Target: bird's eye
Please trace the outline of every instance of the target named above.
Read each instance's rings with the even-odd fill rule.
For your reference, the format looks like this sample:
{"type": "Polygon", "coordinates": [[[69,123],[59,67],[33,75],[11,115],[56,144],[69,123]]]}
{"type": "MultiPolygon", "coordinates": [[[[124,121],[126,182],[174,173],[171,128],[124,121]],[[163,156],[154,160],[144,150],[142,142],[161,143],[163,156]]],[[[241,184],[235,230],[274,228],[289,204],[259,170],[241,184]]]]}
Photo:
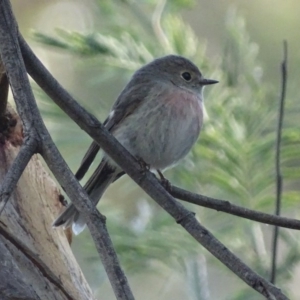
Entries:
{"type": "Polygon", "coordinates": [[[188,72],[183,72],[181,75],[184,80],[186,81],[190,81],[192,78],[191,74],[188,72]]]}

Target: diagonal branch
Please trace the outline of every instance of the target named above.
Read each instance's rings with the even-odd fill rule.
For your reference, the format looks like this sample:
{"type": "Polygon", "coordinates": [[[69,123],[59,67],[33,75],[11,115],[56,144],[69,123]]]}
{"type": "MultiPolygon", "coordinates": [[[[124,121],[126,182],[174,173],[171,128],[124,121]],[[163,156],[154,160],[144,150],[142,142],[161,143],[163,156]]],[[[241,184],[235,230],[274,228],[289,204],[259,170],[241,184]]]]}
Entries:
{"type": "Polygon", "coordinates": [[[93,206],[84,189],[82,188],[57,149],[52,140],[48,139],[48,141],[43,144],[42,154],[45,161],[54,175],[62,186],[76,207],[80,212],[84,212],[88,227],[92,236],[101,259],[115,293],[116,298],[119,299],[133,300],[134,298],[127,281],[126,277],[121,268],[111,240],[108,233],[105,222],[105,217],[93,206]]]}
{"type": "Polygon", "coordinates": [[[68,167],[55,146],[44,124],[36,104],[29,82],[18,42],[18,32],[15,20],[11,10],[11,6],[9,0],[0,0],[0,54],[6,70],[17,107],[18,112],[23,122],[25,131],[28,132],[36,138],[39,144],[39,148],[48,165],[61,184],[65,189],[67,194],[72,200],[76,208],[82,212],[85,217],[103,264],[110,280],[117,299],[122,299],[130,300],[134,299],[125,275],[120,266],[110,238],[106,229],[104,219],[93,205],[85,191],[80,185],[68,167]]]}
{"type": "Polygon", "coordinates": [[[4,67],[0,58],[0,125],[1,127],[1,122],[3,117],[4,117],[6,110],[7,103],[8,97],[9,86],[8,79],[5,72],[4,67]]]}
{"type": "Polygon", "coordinates": [[[24,60],[26,64],[27,70],[31,76],[44,91],[52,98],[54,102],[66,112],[75,122],[91,136],[101,147],[132,179],[164,209],[201,244],[211,253],[249,285],[268,299],[287,299],[287,297],[276,287],[254,272],[232,253],[221,243],[205,228],[197,221],[194,215],[172,197],[163,187],[156,177],[150,172],[141,168],[138,162],[104,127],[97,119],[86,111],[63,89],[42,64],[34,54],[24,40],[20,36],[20,43],[24,60]]]}
{"type": "Polygon", "coordinates": [[[287,218],[261,212],[249,209],[239,206],[233,204],[228,201],[216,199],[199,194],[193,193],[180,188],[175,186],[170,186],[170,194],[174,197],[181,200],[201,206],[224,212],[244,218],[263,223],[293,229],[300,230],[300,221],[295,219],[287,218]]]}
{"type": "Polygon", "coordinates": [[[18,181],[27,165],[34,153],[36,153],[37,147],[37,140],[29,136],[28,138],[24,139],[24,143],[23,143],[17,156],[10,167],[6,174],[4,179],[1,183],[0,188],[0,217],[8,201],[18,181]]]}
{"type": "MultiPolygon", "coordinates": [[[[282,85],[280,98],[278,118],[277,131],[277,135],[275,152],[276,150],[275,157],[275,161],[276,183],[276,192],[275,213],[278,217],[280,214],[281,207],[282,185],[282,178],[280,165],[280,161],[281,141],[283,121],[284,111],[284,105],[286,92],[287,78],[287,41],[283,41],[283,60],[281,64],[282,85]]],[[[276,265],[277,253],[278,241],[279,229],[277,225],[274,228],[272,246],[272,260],[270,281],[275,284],[276,278],[276,265]]]]}

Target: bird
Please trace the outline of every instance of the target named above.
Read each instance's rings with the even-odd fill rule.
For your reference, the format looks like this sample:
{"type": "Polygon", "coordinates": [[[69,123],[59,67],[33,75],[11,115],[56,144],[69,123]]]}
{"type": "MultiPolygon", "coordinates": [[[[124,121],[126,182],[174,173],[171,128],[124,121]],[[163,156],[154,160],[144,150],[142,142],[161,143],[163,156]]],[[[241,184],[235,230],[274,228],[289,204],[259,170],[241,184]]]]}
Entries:
{"type": "MultiPolygon", "coordinates": [[[[186,156],[198,139],[203,121],[203,88],[207,85],[215,84],[219,81],[205,78],[195,64],[185,57],[174,55],[168,55],[153,60],[136,71],[115,102],[107,118],[103,123],[106,128],[131,154],[141,160],[152,170],[156,170],[160,173],[173,166],[186,156]]],[[[88,180],[84,187],[92,202],[96,206],[108,186],[126,173],[106,154],[105,154],[94,172],[88,180]]],[[[83,231],[86,223],[85,219],[77,210],[71,202],[52,224],[55,227],[62,226],[66,228],[72,226],[72,230],[76,235],[83,231]]],[[[93,141],[83,158],[79,168],[75,175],[77,179],[81,180],[94,160],[100,148],[97,142],[93,141]]]]}

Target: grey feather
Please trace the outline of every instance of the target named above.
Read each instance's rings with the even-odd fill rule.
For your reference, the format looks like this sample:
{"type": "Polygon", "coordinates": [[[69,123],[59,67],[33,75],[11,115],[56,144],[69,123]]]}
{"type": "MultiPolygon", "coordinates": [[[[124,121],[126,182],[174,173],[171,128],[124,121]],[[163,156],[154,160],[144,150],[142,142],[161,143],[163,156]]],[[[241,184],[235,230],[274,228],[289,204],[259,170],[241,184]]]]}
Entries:
{"type": "MultiPolygon", "coordinates": [[[[114,181],[115,177],[117,177],[121,171],[117,166],[113,166],[105,159],[103,159],[91,177],[85,185],[84,188],[89,195],[94,205],[96,206],[105,191],[111,182],[112,183],[114,181]]],[[[78,235],[85,227],[86,222],[84,218],[76,209],[72,203],[59,215],[59,217],[53,222],[52,226],[56,227],[61,226],[65,228],[72,226],[73,232],[78,235]]]]}

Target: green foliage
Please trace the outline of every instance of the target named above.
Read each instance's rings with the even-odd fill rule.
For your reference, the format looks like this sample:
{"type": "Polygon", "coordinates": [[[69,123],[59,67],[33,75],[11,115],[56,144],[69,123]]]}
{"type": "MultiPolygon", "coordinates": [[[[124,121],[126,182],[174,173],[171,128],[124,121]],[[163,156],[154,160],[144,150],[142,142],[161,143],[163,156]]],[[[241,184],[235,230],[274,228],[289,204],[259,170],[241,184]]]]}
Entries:
{"type": "MultiPolygon", "coordinates": [[[[91,61],[96,57],[100,66],[110,70],[110,79],[125,70],[132,71],[156,57],[169,53],[175,53],[186,56],[198,64],[203,72],[220,81],[217,87],[207,88],[206,94],[207,118],[198,143],[185,161],[179,166],[168,173],[171,181],[194,191],[228,200],[243,206],[272,213],[274,209],[275,189],[275,174],[274,170],[276,133],[279,91],[275,91],[263,77],[263,69],[257,58],[258,46],[252,42],[246,31],[244,20],[233,10],[228,13],[226,24],[227,33],[222,58],[212,63],[206,59],[204,41],[199,42],[191,27],[184,22],[178,12],[194,1],[176,1],[168,3],[162,16],[156,18],[155,22],[151,18],[163,1],[141,1],[140,7],[136,2],[124,1],[120,8],[114,1],[100,1],[103,16],[112,20],[105,29],[106,33],[96,33],[86,34],[59,29],[55,38],[37,32],[34,37],[44,44],[70,52],[91,61]],[[124,13],[133,15],[135,20],[129,23],[123,16],[124,13]]],[[[127,271],[138,272],[149,270],[156,272],[164,266],[189,274],[186,257],[190,256],[197,262],[197,254],[202,249],[178,227],[174,227],[174,221],[147,202],[146,206],[150,211],[150,219],[138,228],[126,220],[116,208],[110,208],[111,213],[107,213],[109,222],[109,228],[119,255],[127,271]]],[[[225,244],[258,272],[267,277],[270,269],[270,247],[268,242],[271,228],[266,226],[221,213],[188,206],[200,216],[202,222],[225,244]]],[[[288,117],[294,113],[291,109],[286,111],[286,121],[283,133],[282,148],[282,168],[284,184],[283,205],[284,212],[293,214],[299,198],[292,182],[300,177],[299,158],[299,133],[288,117]]],[[[283,287],[287,284],[293,269],[300,259],[297,241],[292,233],[281,230],[281,240],[284,248],[278,269],[278,283],[283,287]]],[[[40,104],[54,134],[61,130],[61,126],[55,126],[56,109],[43,99],[40,104]]],[[[238,285],[236,292],[230,299],[257,299],[257,294],[238,285]]],[[[70,131],[64,145],[62,140],[56,139],[60,146],[79,143],[80,137],[74,142],[69,140],[75,135],[70,131]]],[[[215,265],[227,275],[231,273],[206,254],[209,266],[215,265]]],[[[203,287],[190,282],[189,289],[193,286],[194,295],[199,295],[203,287]]],[[[133,219],[143,219],[142,211],[138,209],[133,219]]],[[[296,101],[291,97],[287,97],[287,105],[296,101]]],[[[125,194],[129,187],[123,185],[125,194]]],[[[191,294],[190,299],[200,299],[191,294]]],[[[97,258],[91,256],[92,261],[97,258]]],[[[60,114],[59,119],[64,120],[60,114]]]]}

